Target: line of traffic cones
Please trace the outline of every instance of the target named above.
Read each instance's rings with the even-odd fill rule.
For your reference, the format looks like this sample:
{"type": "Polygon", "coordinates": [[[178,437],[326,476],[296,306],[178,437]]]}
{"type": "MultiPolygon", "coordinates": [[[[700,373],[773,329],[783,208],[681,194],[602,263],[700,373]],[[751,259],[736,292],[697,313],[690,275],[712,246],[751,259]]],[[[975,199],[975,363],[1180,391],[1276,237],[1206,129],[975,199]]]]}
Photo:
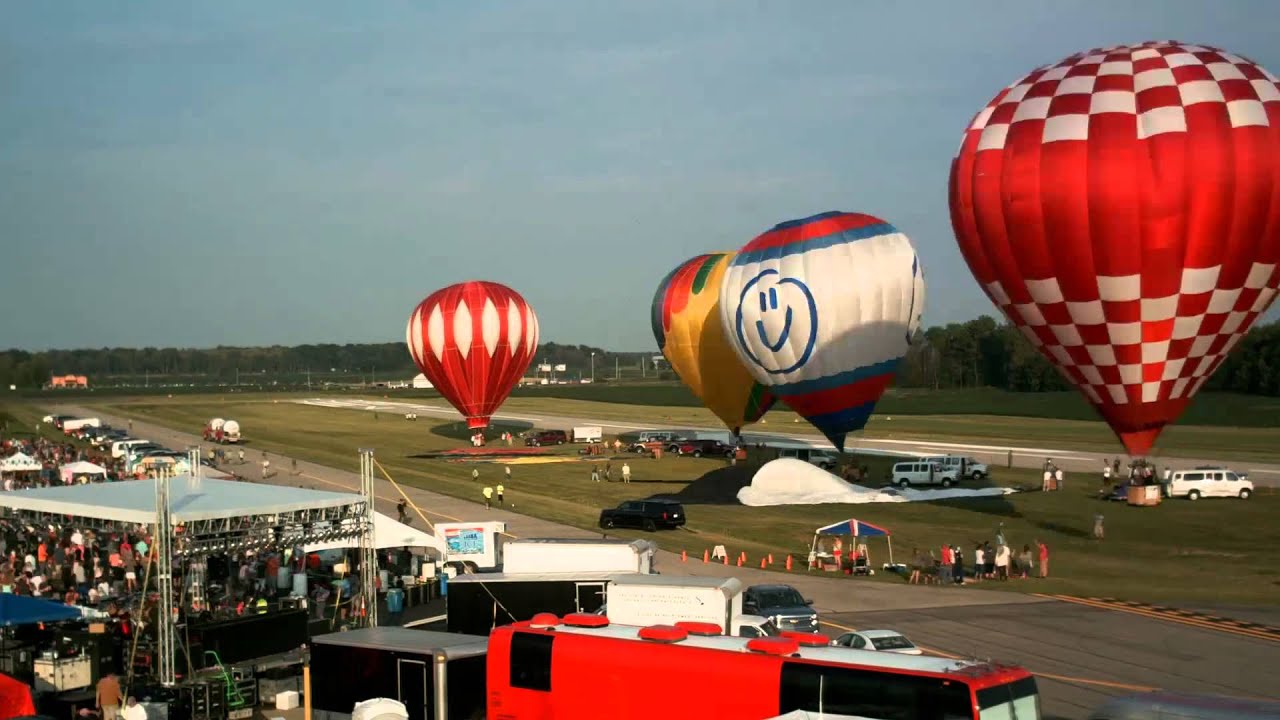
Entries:
{"type": "MultiPolygon", "coordinates": [[[[775,564],[773,553],[769,553],[761,557],[760,562],[760,569],[767,569],[775,564]]],[[[740,551],[736,561],[736,567],[743,567],[747,565],[749,561],[746,551],[740,551]]],[[[791,554],[787,554],[785,560],[785,571],[790,572],[793,568],[793,558],[791,554]]],[[[703,564],[708,564],[712,561],[710,550],[705,548],[702,560],[703,564]]],[[[681,550],[681,563],[688,563],[687,550],[681,550]]],[[[729,557],[727,553],[721,557],[723,565],[729,566],[730,562],[729,557]]]]}

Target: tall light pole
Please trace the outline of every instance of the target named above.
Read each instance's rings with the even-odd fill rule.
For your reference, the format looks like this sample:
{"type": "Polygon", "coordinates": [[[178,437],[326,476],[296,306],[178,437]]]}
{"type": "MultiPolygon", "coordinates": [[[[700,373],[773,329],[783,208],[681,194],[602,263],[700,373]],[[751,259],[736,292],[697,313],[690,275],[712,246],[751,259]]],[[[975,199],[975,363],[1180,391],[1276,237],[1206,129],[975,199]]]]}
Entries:
{"type": "Polygon", "coordinates": [[[593,384],[595,380],[594,367],[594,358],[596,354],[593,350],[591,353],[591,381],[593,384]]]}

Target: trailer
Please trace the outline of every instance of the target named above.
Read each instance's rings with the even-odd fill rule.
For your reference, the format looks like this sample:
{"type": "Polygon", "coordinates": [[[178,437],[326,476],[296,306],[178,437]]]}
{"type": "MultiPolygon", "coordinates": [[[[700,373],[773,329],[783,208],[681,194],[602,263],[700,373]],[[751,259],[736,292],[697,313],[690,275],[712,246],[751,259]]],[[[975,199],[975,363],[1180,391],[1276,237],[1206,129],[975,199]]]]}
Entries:
{"type": "Polygon", "coordinates": [[[575,613],[596,613],[605,605],[609,586],[621,574],[613,572],[579,572],[575,573],[516,574],[490,573],[461,575],[448,581],[446,597],[447,628],[450,633],[463,633],[486,636],[496,627],[533,618],[537,613],[548,612],[560,615],[575,613]]]}
{"type": "Polygon", "coordinates": [[[317,720],[350,720],[356,703],[375,698],[389,698],[404,704],[409,720],[448,720],[452,718],[483,717],[485,711],[487,638],[477,636],[425,631],[396,627],[377,627],[322,635],[312,638],[310,663],[313,717],[317,720]]]}
{"type": "Polygon", "coordinates": [[[778,634],[777,630],[766,617],[742,614],[743,584],[734,578],[694,577],[673,578],[659,575],[633,575],[617,577],[610,585],[606,615],[611,623],[638,626],[684,622],[708,623],[718,626],[724,635],[755,637],[778,634]]]}
{"type": "Polygon", "coordinates": [[[102,423],[100,419],[95,417],[88,417],[86,418],[81,418],[65,419],[62,424],[61,428],[65,434],[70,434],[75,431],[87,427],[101,427],[102,423]]]}
{"type": "Polygon", "coordinates": [[[509,575],[528,573],[578,573],[583,572],[652,573],[657,547],[655,543],[648,541],[537,538],[514,540],[504,543],[502,572],[509,575]]]}
{"type": "Polygon", "coordinates": [[[600,426],[574,426],[572,432],[573,442],[590,443],[601,442],[603,438],[603,428],[600,426]]]}

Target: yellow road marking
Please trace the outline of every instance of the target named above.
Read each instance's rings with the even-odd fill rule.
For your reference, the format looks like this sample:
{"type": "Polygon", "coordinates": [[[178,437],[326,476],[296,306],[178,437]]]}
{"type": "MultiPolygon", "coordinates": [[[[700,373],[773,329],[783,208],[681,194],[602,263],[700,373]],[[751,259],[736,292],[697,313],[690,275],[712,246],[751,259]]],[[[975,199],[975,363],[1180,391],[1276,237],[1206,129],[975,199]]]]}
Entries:
{"type": "Polygon", "coordinates": [[[1258,639],[1280,642],[1280,637],[1273,634],[1249,628],[1243,628],[1196,618],[1182,616],[1167,612],[1162,612],[1121,604],[1063,595],[1049,595],[1037,594],[1037,596],[1099,609],[1128,613],[1150,618],[1194,627],[1258,639]]]}

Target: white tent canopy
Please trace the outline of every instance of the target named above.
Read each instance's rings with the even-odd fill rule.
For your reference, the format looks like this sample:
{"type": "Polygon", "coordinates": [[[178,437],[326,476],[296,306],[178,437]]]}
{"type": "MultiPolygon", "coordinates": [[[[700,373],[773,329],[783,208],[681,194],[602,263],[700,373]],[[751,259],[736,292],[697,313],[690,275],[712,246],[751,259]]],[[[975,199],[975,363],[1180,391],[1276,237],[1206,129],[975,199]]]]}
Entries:
{"type": "Polygon", "coordinates": [[[79,475],[85,475],[104,476],[108,473],[106,469],[93,463],[82,461],[78,461],[63,465],[59,468],[60,476],[65,484],[73,477],[79,475]]]}
{"type": "Polygon", "coordinates": [[[14,472],[37,471],[42,470],[42,464],[24,453],[19,452],[6,458],[0,459],[0,472],[14,472]]]}
{"type": "MultiPolygon", "coordinates": [[[[375,545],[379,549],[406,547],[430,547],[444,554],[444,546],[437,536],[402,523],[382,513],[375,513],[374,532],[375,545]]],[[[359,537],[354,537],[344,540],[337,540],[307,545],[303,548],[307,552],[315,552],[359,546],[359,537]]]]}
{"type": "MultiPolygon", "coordinates": [[[[179,475],[170,479],[171,518],[175,524],[204,520],[278,514],[310,509],[342,507],[364,502],[360,495],[312,490],[179,475]]],[[[142,524],[156,523],[156,482],[153,478],[118,482],[28,489],[0,494],[0,508],[60,514],[142,524]]]]}

